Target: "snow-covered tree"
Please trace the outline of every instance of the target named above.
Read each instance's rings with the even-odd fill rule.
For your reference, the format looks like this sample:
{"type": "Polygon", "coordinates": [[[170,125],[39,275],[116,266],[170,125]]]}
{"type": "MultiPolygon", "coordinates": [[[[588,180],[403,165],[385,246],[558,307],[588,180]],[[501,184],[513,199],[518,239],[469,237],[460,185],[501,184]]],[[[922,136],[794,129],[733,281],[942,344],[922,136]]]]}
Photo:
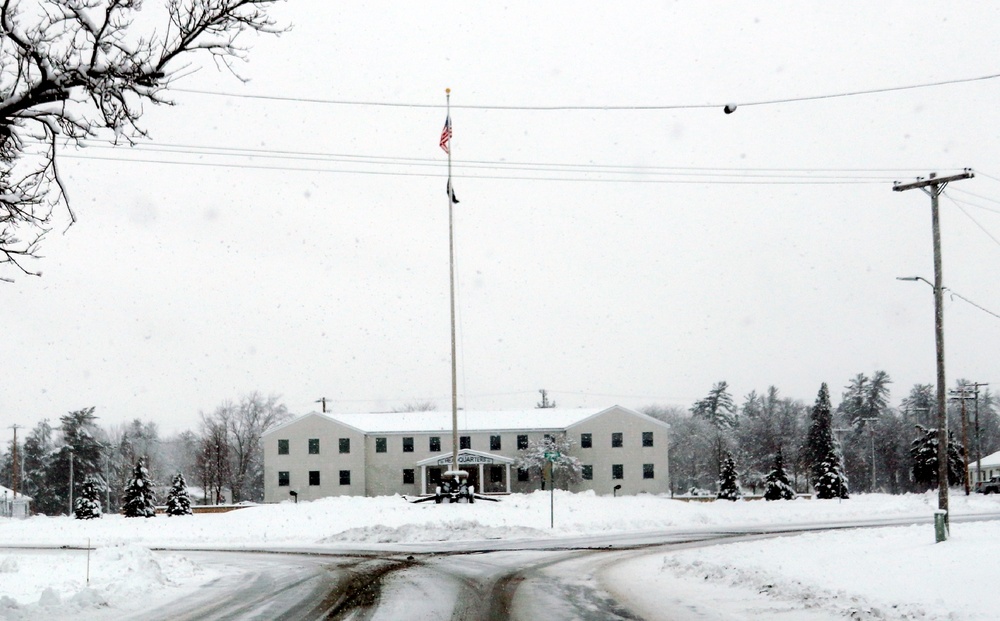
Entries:
{"type": "Polygon", "coordinates": [[[33,510],[45,514],[58,514],[61,510],[65,510],[65,505],[58,505],[58,498],[50,486],[47,478],[48,464],[53,444],[53,429],[47,419],[42,419],[29,433],[23,445],[23,451],[20,456],[22,460],[21,477],[21,492],[34,499],[32,506],[33,510]]]}
{"type": "Polygon", "coordinates": [[[731,454],[727,454],[722,465],[718,486],[719,490],[717,494],[718,499],[735,501],[742,498],[735,461],[731,454]]]}
{"type": "Polygon", "coordinates": [[[839,409],[845,416],[848,422],[858,430],[865,426],[864,418],[879,418],[888,407],[890,391],[888,385],[892,383],[889,375],[884,371],[879,370],[875,372],[870,379],[864,373],[860,373],[850,380],[839,409]]]}
{"type": "Polygon", "coordinates": [[[736,425],[736,414],[737,410],[732,397],[728,390],[728,385],[726,381],[720,381],[714,385],[706,397],[698,401],[690,408],[693,415],[708,420],[718,429],[730,428],[736,425]]]}
{"type": "Polygon", "coordinates": [[[79,490],[79,494],[74,501],[74,514],[76,519],[93,519],[102,517],[102,509],[100,499],[100,493],[105,490],[104,482],[94,475],[87,475],[84,480],[79,490]]]}
{"type": "Polygon", "coordinates": [[[936,387],[932,384],[914,384],[908,396],[902,400],[900,408],[906,421],[915,424],[931,425],[936,419],[936,387]]]}
{"type": "MultiPolygon", "coordinates": [[[[148,7],[138,0],[6,0],[0,3],[0,170],[0,266],[11,266],[27,274],[34,274],[21,261],[36,254],[39,242],[52,225],[53,206],[68,205],[63,180],[57,167],[57,153],[65,148],[65,143],[105,137],[116,142],[131,142],[146,135],[138,124],[146,104],[170,104],[164,92],[192,70],[190,57],[199,52],[232,71],[234,61],[244,60],[246,50],[237,43],[243,34],[252,31],[273,33],[279,30],[265,12],[276,0],[165,0],[160,7],[148,7]]],[[[72,210],[66,209],[70,220],[75,220],[72,210]]]]}
{"type": "MultiPolygon", "coordinates": [[[[938,480],[938,429],[926,428],[921,425],[915,425],[920,435],[911,444],[910,453],[913,461],[912,472],[915,481],[929,488],[937,486],[938,480]]],[[[948,454],[948,477],[950,485],[958,485],[964,481],[964,447],[954,439],[953,434],[949,431],[948,454]]]]}
{"type": "Polygon", "coordinates": [[[169,516],[192,515],[190,496],[187,491],[187,486],[183,474],[179,472],[173,478],[171,486],[168,495],[165,512],[169,516]]]}
{"type": "MultiPolygon", "coordinates": [[[[781,397],[777,387],[771,385],[764,394],[750,393],[742,406],[739,426],[733,431],[739,446],[738,452],[733,452],[741,466],[741,480],[745,487],[755,485],[754,474],[760,473],[760,484],[763,484],[766,474],[772,470],[775,453],[785,447],[803,447],[807,428],[808,408],[801,400],[781,397]]],[[[789,477],[794,480],[799,473],[798,450],[789,450],[786,464],[789,468],[789,477]]]]}
{"type": "Polygon", "coordinates": [[[89,474],[98,475],[102,472],[102,455],[104,448],[97,436],[100,432],[96,424],[95,407],[89,407],[67,413],[60,418],[61,441],[56,442],[46,460],[44,476],[48,487],[52,494],[48,502],[38,504],[38,510],[47,514],[60,514],[69,511],[68,504],[71,497],[75,499],[79,493],[79,486],[89,474]],[[71,459],[73,464],[74,478],[74,491],[69,489],[70,480],[69,473],[71,459]]]}
{"type": "Polygon", "coordinates": [[[811,415],[812,421],[804,449],[804,454],[810,466],[813,486],[818,498],[848,498],[847,478],[842,469],[839,451],[833,437],[831,408],[827,383],[822,383],[811,415]]]}
{"type": "Polygon", "coordinates": [[[769,501],[772,500],[789,500],[795,498],[795,492],[790,483],[784,468],[783,457],[780,447],[775,455],[774,466],[770,473],[765,477],[765,485],[764,498],[769,501]]]}
{"type": "Polygon", "coordinates": [[[565,434],[556,434],[542,439],[529,441],[528,447],[519,451],[514,464],[515,468],[527,470],[531,479],[542,481],[544,485],[548,461],[544,454],[553,452],[557,452],[561,455],[553,464],[553,479],[556,486],[565,486],[582,480],[582,465],[579,459],[568,454],[573,443],[565,434]]]}
{"type": "Polygon", "coordinates": [[[150,478],[143,459],[139,457],[133,470],[133,474],[124,491],[121,512],[126,517],[155,517],[155,496],[150,478]]]}

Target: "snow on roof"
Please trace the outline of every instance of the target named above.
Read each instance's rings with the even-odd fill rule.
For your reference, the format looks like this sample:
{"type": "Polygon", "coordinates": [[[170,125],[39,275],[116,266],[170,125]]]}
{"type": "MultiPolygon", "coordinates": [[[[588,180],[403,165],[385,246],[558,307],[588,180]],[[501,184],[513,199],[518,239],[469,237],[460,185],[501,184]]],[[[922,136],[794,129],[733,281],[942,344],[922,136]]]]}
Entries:
{"type": "MultiPolygon", "coordinates": [[[[607,408],[569,409],[544,408],[540,409],[500,411],[469,411],[461,410],[457,413],[459,429],[463,431],[536,430],[562,429],[597,414],[607,408]]],[[[452,413],[448,411],[424,411],[420,412],[327,414],[328,418],[370,433],[451,431],[452,427],[452,413]]]]}
{"type": "MultiPolygon", "coordinates": [[[[5,498],[9,500],[14,500],[13,490],[10,489],[1,485],[0,486],[0,499],[5,498]]],[[[17,496],[18,499],[25,499],[32,500],[31,498],[19,492],[17,496]]]]}
{"type": "MultiPolygon", "coordinates": [[[[982,467],[986,468],[989,467],[995,467],[1000,466],[1000,452],[997,452],[981,458],[982,467]]],[[[969,463],[970,467],[974,467],[978,464],[974,459],[969,463]]]]}
{"type": "MultiPolygon", "coordinates": [[[[526,410],[488,411],[473,411],[459,410],[458,415],[458,429],[465,432],[532,430],[561,430],[612,408],[582,408],[576,409],[535,408],[526,410]]],[[[415,412],[365,413],[312,413],[304,415],[268,431],[263,435],[268,435],[309,416],[319,416],[354,428],[364,433],[426,433],[451,431],[452,427],[452,415],[450,411],[421,411],[415,412]]]]}

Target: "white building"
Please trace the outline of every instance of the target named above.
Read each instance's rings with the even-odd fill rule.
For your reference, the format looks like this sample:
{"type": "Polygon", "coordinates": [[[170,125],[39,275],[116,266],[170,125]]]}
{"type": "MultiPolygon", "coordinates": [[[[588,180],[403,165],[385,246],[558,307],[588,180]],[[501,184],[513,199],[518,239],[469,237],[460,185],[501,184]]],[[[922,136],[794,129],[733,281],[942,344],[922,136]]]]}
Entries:
{"type": "MultiPolygon", "coordinates": [[[[450,411],[397,413],[307,414],[267,432],[263,437],[265,473],[265,503],[287,500],[292,490],[303,500],[342,495],[430,494],[452,461],[452,416],[450,411]]],[[[519,450],[547,435],[566,434],[573,444],[569,454],[580,459],[583,466],[583,481],[570,486],[573,491],[592,490],[605,495],[618,486],[622,494],[669,493],[669,480],[666,423],[621,406],[602,409],[542,409],[485,412],[459,411],[459,464],[470,473],[470,483],[483,493],[527,492],[541,486],[513,466],[519,450]]]]}
{"type": "Polygon", "coordinates": [[[969,463],[969,480],[973,486],[978,482],[987,481],[993,477],[1000,477],[1000,452],[997,452],[984,457],[980,460],[981,466],[981,473],[977,466],[976,460],[969,463]]]}
{"type": "Polygon", "coordinates": [[[31,498],[20,493],[15,496],[13,490],[0,485],[0,517],[10,517],[23,519],[29,517],[31,498]]]}

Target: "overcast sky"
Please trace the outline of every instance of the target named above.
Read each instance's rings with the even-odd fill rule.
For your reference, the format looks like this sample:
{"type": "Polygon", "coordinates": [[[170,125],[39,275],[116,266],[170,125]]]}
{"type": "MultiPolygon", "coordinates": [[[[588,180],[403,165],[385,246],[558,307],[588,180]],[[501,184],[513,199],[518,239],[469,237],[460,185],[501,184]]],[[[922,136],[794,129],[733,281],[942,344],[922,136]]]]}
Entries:
{"type": "MultiPolygon", "coordinates": [[[[749,104],[1000,74],[995,52],[1000,6],[992,2],[766,3],[597,3],[335,2],[297,0],[278,6],[273,15],[293,29],[278,38],[255,38],[242,83],[209,64],[177,86],[220,94],[175,92],[176,106],[146,109],[147,147],[182,146],[178,153],[122,148],[65,149],[61,165],[79,222],[62,235],[63,220],[43,246],[42,277],[2,284],[5,370],[0,399],[0,424],[26,426],[92,405],[103,423],[154,419],[166,434],[196,426],[199,414],[254,390],[281,395],[294,414],[307,413],[325,396],[332,411],[376,411],[422,400],[450,408],[446,154],[438,147],[447,87],[452,89],[455,171],[460,403],[470,409],[531,408],[545,387],[560,406],[689,405],[724,379],[737,399],[776,384],[782,394],[812,402],[821,382],[829,382],[836,403],[851,375],[886,370],[893,379],[893,405],[915,384],[935,381],[932,288],[896,276],[933,276],[930,199],[920,191],[892,193],[892,181],[972,168],[982,175],[950,185],[941,201],[945,285],[992,312],[1000,312],[1000,79],[874,94],[762,105],[749,104]],[[655,110],[545,110],[462,108],[457,106],[682,106],[655,110]],[[208,147],[286,152],[284,159],[207,154],[208,147]],[[332,104],[314,100],[427,105],[438,107],[332,104]],[[725,102],[742,103],[731,116],[721,111],[725,102]]],[[[995,381],[1000,320],[955,297],[944,304],[948,380],[995,381]]]]}

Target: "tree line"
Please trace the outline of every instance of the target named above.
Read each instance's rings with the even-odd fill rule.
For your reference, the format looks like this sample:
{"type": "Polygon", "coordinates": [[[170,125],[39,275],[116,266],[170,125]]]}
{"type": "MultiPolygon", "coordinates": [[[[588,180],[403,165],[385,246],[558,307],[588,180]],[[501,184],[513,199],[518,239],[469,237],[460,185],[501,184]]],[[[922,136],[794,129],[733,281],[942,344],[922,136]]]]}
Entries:
{"type": "MultiPolygon", "coordinates": [[[[72,514],[70,487],[72,478],[73,500],[80,499],[87,484],[87,494],[92,496],[95,485],[105,512],[119,512],[126,503],[127,490],[135,481],[137,464],[142,461],[151,485],[165,492],[159,496],[165,499],[170,482],[179,474],[197,490],[196,503],[211,504],[263,501],[263,454],[260,439],[264,432],[292,417],[277,396],[266,396],[253,392],[235,401],[226,401],[209,414],[201,413],[197,431],[188,430],[162,438],[156,423],[136,419],[120,424],[101,425],[94,406],[73,411],[59,417],[55,424],[46,418],[31,428],[17,448],[18,491],[33,498],[32,511],[49,515],[72,514]]],[[[14,447],[11,439],[0,457],[0,484],[13,489],[14,447]]]]}
{"type": "MultiPolygon", "coordinates": [[[[643,408],[644,413],[671,424],[669,447],[672,492],[718,494],[728,458],[732,458],[736,475],[744,488],[753,493],[764,492],[778,457],[788,472],[788,484],[797,492],[813,491],[835,497],[850,491],[900,493],[922,491],[937,485],[937,411],[934,385],[917,383],[896,406],[891,405],[890,376],[882,370],[869,375],[862,372],[849,379],[835,408],[826,383],[821,386],[814,405],[782,396],[775,385],[760,393],[751,390],[738,405],[724,380],[714,384],[706,396],[688,408],[655,406],[643,408]]],[[[987,389],[979,392],[975,401],[966,401],[967,423],[963,441],[961,402],[949,401],[949,478],[952,485],[963,483],[965,454],[973,464],[976,458],[1000,451],[1000,423],[995,396],[987,389]],[[975,432],[976,407],[978,411],[978,439],[975,432]]],[[[971,383],[961,379],[956,382],[957,392],[971,383]]]]}

